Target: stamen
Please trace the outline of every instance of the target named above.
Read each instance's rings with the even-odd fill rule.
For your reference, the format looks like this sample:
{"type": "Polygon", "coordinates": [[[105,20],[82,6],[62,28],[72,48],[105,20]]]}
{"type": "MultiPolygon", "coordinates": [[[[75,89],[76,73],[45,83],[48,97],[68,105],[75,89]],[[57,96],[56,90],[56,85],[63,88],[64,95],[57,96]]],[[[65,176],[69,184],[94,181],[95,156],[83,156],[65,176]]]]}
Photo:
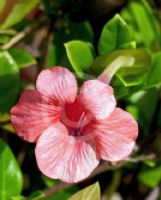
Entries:
{"type": "Polygon", "coordinates": [[[75,129],[69,133],[71,134],[69,135],[76,136],[80,136],[81,134],[81,133],[80,129],[75,129]]]}
{"type": "Polygon", "coordinates": [[[84,111],[81,115],[81,116],[78,122],[77,123],[76,128],[75,126],[74,131],[73,129],[70,133],[70,135],[75,136],[81,136],[82,129],[83,129],[86,124],[87,119],[85,115],[85,113],[84,111]]]}

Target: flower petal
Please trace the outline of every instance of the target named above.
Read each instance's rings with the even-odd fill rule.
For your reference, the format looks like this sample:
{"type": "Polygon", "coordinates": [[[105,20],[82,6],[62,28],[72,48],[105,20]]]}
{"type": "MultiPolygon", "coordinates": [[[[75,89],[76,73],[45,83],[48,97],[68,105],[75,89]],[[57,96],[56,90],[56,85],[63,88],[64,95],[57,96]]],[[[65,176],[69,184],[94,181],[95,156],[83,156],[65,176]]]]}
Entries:
{"type": "Polygon", "coordinates": [[[115,110],[109,118],[105,120],[103,120],[94,125],[96,130],[95,133],[95,139],[96,149],[97,155],[101,157],[103,159],[109,161],[118,161],[123,159],[129,155],[132,151],[133,150],[138,133],[138,127],[137,123],[131,115],[127,112],[122,110],[123,109],[116,108],[115,110]]]}
{"type": "Polygon", "coordinates": [[[90,144],[84,142],[72,136],[69,136],[67,130],[63,124],[59,123],[51,126],[46,130],[44,132],[39,138],[35,149],[36,157],[39,169],[47,176],[54,179],[59,179],[65,182],[69,182],[71,183],[80,181],[88,177],[90,174],[99,163],[97,159],[94,151],[90,144]]]}
{"type": "Polygon", "coordinates": [[[66,102],[70,103],[74,102],[75,99],[77,94],[77,84],[76,80],[74,76],[70,71],[65,68],[61,67],[55,67],[48,69],[44,70],[39,74],[36,85],[37,89],[40,93],[49,97],[57,101],[62,103],[66,102]]]}
{"type": "Polygon", "coordinates": [[[112,113],[115,108],[116,104],[116,102],[115,98],[113,94],[113,88],[108,85],[98,80],[89,80],[84,83],[80,91],[80,98],[81,102],[84,106],[86,110],[92,114],[96,119],[101,120],[106,118],[112,113]]]}
{"type": "Polygon", "coordinates": [[[14,106],[11,110],[11,118],[12,124],[16,131],[19,136],[26,140],[30,142],[35,142],[41,133],[52,124],[59,120],[59,115],[58,108],[54,106],[50,100],[48,99],[43,98],[37,91],[33,90],[27,90],[23,92],[17,105],[14,106]]]}

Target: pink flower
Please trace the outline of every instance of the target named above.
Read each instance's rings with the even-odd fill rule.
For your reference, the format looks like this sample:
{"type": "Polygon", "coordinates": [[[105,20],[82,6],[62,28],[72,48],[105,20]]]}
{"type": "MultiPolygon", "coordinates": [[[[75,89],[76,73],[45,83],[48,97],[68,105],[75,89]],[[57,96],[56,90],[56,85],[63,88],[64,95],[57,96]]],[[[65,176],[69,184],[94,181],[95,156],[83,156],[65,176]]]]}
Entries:
{"type": "Polygon", "coordinates": [[[27,90],[23,92],[17,105],[12,108],[11,113],[11,117],[12,123],[19,136],[30,142],[36,142],[36,147],[35,151],[37,163],[40,170],[48,177],[61,180],[67,182],[77,182],[82,180],[89,176],[99,163],[99,159],[101,158],[108,161],[118,161],[123,159],[129,155],[133,150],[138,132],[138,127],[136,122],[129,113],[119,108],[116,108],[116,101],[114,97],[112,87],[98,80],[91,80],[85,81],[77,96],[77,83],[73,74],[65,68],[61,67],[55,67],[45,70],[43,70],[38,77],[36,85],[36,90],[27,90]]]}

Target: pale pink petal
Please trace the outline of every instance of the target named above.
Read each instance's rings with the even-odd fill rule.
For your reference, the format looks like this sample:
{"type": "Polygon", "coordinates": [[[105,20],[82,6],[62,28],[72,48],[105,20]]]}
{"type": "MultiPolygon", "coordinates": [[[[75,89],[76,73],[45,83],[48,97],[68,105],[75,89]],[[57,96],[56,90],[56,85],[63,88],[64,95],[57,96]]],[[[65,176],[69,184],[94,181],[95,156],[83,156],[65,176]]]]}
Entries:
{"type": "Polygon", "coordinates": [[[127,112],[122,110],[123,109],[116,108],[115,110],[109,118],[100,122],[97,122],[97,124],[94,124],[95,129],[96,129],[94,133],[93,134],[96,146],[96,151],[98,156],[99,156],[103,159],[109,161],[118,161],[123,159],[129,155],[132,151],[133,150],[138,133],[138,127],[137,123],[131,115],[127,112]]]}
{"type": "Polygon", "coordinates": [[[41,133],[52,124],[58,121],[59,119],[59,109],[53,105],[53,103],[48,99],[43,98],[37,91],[33,90],[27,90],[23,92],[17,105],[14,106],[11,110],[11,118],[12,124],[16,131],[19,136],[26,140],[30,142],[35,142],[41,133]]]}
{"type": "Polygon", "coordinates": [[[70,103],[74,102],[75,99],[77,94],[77,84],[76,80],[74,76],[68,69],[61,67],[55,67],[48,69],[44,70],[39,74],[36,85],[37,89],[40,93],[49,97],[61,103],[67,102],[70,103]]]}
{"type": "Polygon", "coordinates": [[[91,80],[84,82],[84,83],[80,91],[80,97],[79,97],[82,104],[88,112],[90,112],[95,118],[99,120],[107,118],[113,111],[114,110],[116,105],[116,101],[114,96],[112,87],[98,80],[91,80]]]}
{"type": "Polygon", "coordinates": [[[82,180],[88,177],[94,169],[98,164],[99,162],[96,157],[96,155],[92,147],[87,143],[73,136],[69,136],[67,130],[63,124],[59,123],[49,127],[39,138],[35,150],[37,163],[39,168],[42,172],[42,173],[51,178],[55,179],[59,179],[65,182],[74,183],[82,180]]]}

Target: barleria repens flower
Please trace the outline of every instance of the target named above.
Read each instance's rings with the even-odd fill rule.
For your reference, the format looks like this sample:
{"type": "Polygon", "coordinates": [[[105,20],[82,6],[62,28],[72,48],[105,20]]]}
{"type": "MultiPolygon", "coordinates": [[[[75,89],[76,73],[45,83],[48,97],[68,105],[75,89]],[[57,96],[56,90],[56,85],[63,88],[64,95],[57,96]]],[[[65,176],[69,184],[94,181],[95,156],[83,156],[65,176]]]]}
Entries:
{"type": "Polygon", "coordinates": [[[134,147],[136,138],[138,134],[138,128],[137,123],[129,113],[121,109],[116,107],[116,101],[114,96],[112,87],[98,80],[91,80],[85,81],[79,91],[77,91],[77,83],[73,74],[65,68],[61,67],[54,67],[42,71],[38,77],[36,85],[36,90],[27,90],[23,92],[18,103],[11,109],[11,117],[12,123],[18,135],[25,140],[31,142],[36,142],[36,146],[35,153],[38,166],[42,173],[51,178],[59,179],[65,182],[77,182],[82,180],[89,176],[99,163],[99,159],[103,159],[109,161],[118,161],[127,157],[132,151],[134,147]]]}

